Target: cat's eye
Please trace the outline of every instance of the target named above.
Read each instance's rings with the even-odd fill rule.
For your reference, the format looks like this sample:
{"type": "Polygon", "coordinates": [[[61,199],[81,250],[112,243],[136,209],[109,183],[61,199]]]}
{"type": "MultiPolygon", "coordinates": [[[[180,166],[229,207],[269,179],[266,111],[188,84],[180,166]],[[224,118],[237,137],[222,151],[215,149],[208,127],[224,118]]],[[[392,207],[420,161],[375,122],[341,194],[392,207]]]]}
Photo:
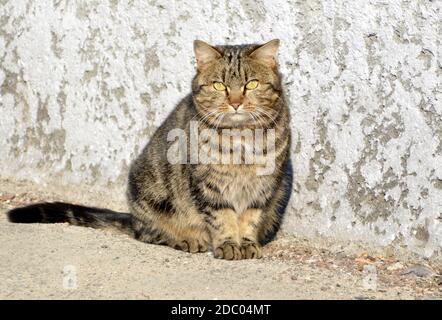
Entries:
{"type": "Polygon", "coordinates": [[[246,85],[246,89],[249,90],[253,90],[257,88],[259,83],[259,81],[257,80],[253,80],[249,81],[246,85]]]}
{"type": "Polygon", "coordinates": [[[214,81],[213,86],[217,91],[224,91],[226,90],[226,86],[221,82],[215,82],[214,81]]]}

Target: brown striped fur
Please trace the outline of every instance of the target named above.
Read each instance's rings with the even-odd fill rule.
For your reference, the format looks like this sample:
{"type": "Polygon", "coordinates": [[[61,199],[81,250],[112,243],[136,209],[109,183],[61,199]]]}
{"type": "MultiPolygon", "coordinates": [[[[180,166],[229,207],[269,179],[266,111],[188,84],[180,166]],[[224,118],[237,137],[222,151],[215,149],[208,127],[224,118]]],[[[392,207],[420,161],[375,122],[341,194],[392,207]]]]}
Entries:
{"type": "MultiPolygon", "coordinates": [[[[190,252],[203,252],[212,247],[215,257],[234,260],[262,257],[261,246],[273,238],[279,228],[291,193],[292,173],[290,158],[290,121],[289,110],[282,93],[280,76],[277,69],[276,57],[279,41],[275,40],[263,45],[219,46],[213,47],[201,41],[195,41],[195,51],[197,62],[197,73],[192,82],[192,93],[183,99],[154,134],[150,141],[130,167],[127,194],[130,213],[118,213],[107,210],[60,203],[43,203],[12,210],[8,213],[10,221],[25,223],[41,222],[46,223],[63,222],[100,228],[110,226],[122,229],[139,240],[149,243],[162,244],[190,252]],[[173,164],[168,161],[167,152],[172,142],[167,141],[168,133],[175,129],[181,129],[190,137],[190,121],[198,121],[200,130],[213,129],[220,141],[223,129],[274,129],[276,133],[275,150],[265,149],[263,154],[276,157],[274,172],[266,176],[256,174],[263,164],[228,163],[224,164],[173,164]],[[252,80],[258,80],[258,86],[250,91],[245,85],[252,80]],[[223,82],[226,90],[216,90],[213,82],[223,82]]],[[[199,139],[198,146],[203,149],[211,146],[212,140],[199,139]]],[[[250,148],[249,142],[244,137],[241,141],[241,149],[250,148]]]]}
{"type": "MultiPolygon", "coordinates": [[[[281,81],[274,58],[278,42],[274,41],[260,47],[256,45],[212,47],[196,40],[195,49],[199,69],[192,83],[193,92],[180,103],[154,135],[139,157],[133,164],[130,171],[128,197],[132,213],[156,231],[160,242],[191,252],[203,251],[212,245],[215,257],[228,259],[261,258],[260,246],[278,230],[282,217],[280,210],[288,198],[291,175],[288,171],[290,142],[289,111],[282,94],[281,81]],[[262,176],[256,174],[257,164],[170,164],[165,157],[170,144],[166,143],[167,132],[178,127],[190,135],[189,122],[198,119],[200,129],[216,129],[220,136],[224,128],[276,129],[276,167],[273,174],[262,176]],[[243,105],[244,116],[238,119],[232,118],[228,107],[233,98],[243,105]],[[259,81],[259,87],[249,92],[243,88],[252,78],[259,81]],[[222,92],[214,89],[213,82],[223,82],[229,89],[222,92]],[[263,55],[251,56],[259,48],[266,50],[263,55]],[[255,117],[249,116],[248,112],[254,112],[255,117]]],[[[155,242],[151,234],[146,234],[145,242],[155,242]]],[[[201,148],[205,141],[199,141],[201,148]]]]}

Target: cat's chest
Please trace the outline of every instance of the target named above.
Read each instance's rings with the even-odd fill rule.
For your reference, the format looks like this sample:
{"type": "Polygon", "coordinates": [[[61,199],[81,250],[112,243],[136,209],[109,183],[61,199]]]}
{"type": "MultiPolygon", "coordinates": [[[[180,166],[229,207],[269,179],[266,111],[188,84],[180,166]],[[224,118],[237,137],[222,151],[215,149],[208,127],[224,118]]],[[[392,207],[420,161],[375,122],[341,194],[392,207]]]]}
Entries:
{"type": "Polygon", "coordinates": [[[234,208],[237,213],[240,213],[251,206],[262,201],[263,197],[268,190],[270,182],[268,178],[261,176],[257,176],[255,172],[246,170],[237,170],[237,171],[224,176],[221,180],[218,187],[221,192],[222,198],[234,208]]]}

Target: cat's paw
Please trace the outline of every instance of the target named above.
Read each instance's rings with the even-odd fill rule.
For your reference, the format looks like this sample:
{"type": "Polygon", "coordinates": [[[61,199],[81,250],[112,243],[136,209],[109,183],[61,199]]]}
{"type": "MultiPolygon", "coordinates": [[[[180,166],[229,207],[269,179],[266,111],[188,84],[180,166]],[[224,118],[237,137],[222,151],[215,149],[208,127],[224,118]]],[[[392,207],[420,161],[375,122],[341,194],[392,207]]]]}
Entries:
{"type": "Polygon", "coordinates": [[[175,249],[184,251],[192,253],[205,252],[208,250],[208,244],[204,242],[193,239],[191,240],[187,240],[177,241],[173,246],[175,249]]]}
{"type": "Polygon", "coordinates": [[[214,257],[216,258],[230,260],[238,260],[242,258],[240,247],[237,243],[230,241],[225,241],[224,243],[217,247],[214,251],[214,257]]]}
{"type": "Polygon", "coordinates": [[[251,240],[245,239],[241,244],[241,250],[242,258],[245,259],[258,259],[262,258],[262,253],[261,248],[259,244],[251,240]]]}

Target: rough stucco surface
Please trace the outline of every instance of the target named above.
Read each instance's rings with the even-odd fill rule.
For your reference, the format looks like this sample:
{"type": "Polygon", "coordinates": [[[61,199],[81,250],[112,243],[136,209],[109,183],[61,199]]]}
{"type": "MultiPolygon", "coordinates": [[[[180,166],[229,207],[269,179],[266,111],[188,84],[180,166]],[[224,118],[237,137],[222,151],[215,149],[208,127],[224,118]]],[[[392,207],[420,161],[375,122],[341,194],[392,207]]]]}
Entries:
{"type": "Polygon", "coordinates": [[[123,196],[128,165],[176,103],[189,92],[191,78],[194,72],[192,41],[197,38],[216,44],[260,42],[279,37],[283,41],[279,58],[287,95],[291,105],[295,178],[294,191],[284,227],[286,231],[311,238],[326,237],[339,241],[358,240],[377,246],[394,245],[430,258],[442,253],[442,0],[401,1],[397,0],[369,1],[209,1],[42,1],[4,1],[0,2],[0,109],[0,178],[29,179],[42,184],[86,186],[99,191],[110,187],[123,196]]]}

